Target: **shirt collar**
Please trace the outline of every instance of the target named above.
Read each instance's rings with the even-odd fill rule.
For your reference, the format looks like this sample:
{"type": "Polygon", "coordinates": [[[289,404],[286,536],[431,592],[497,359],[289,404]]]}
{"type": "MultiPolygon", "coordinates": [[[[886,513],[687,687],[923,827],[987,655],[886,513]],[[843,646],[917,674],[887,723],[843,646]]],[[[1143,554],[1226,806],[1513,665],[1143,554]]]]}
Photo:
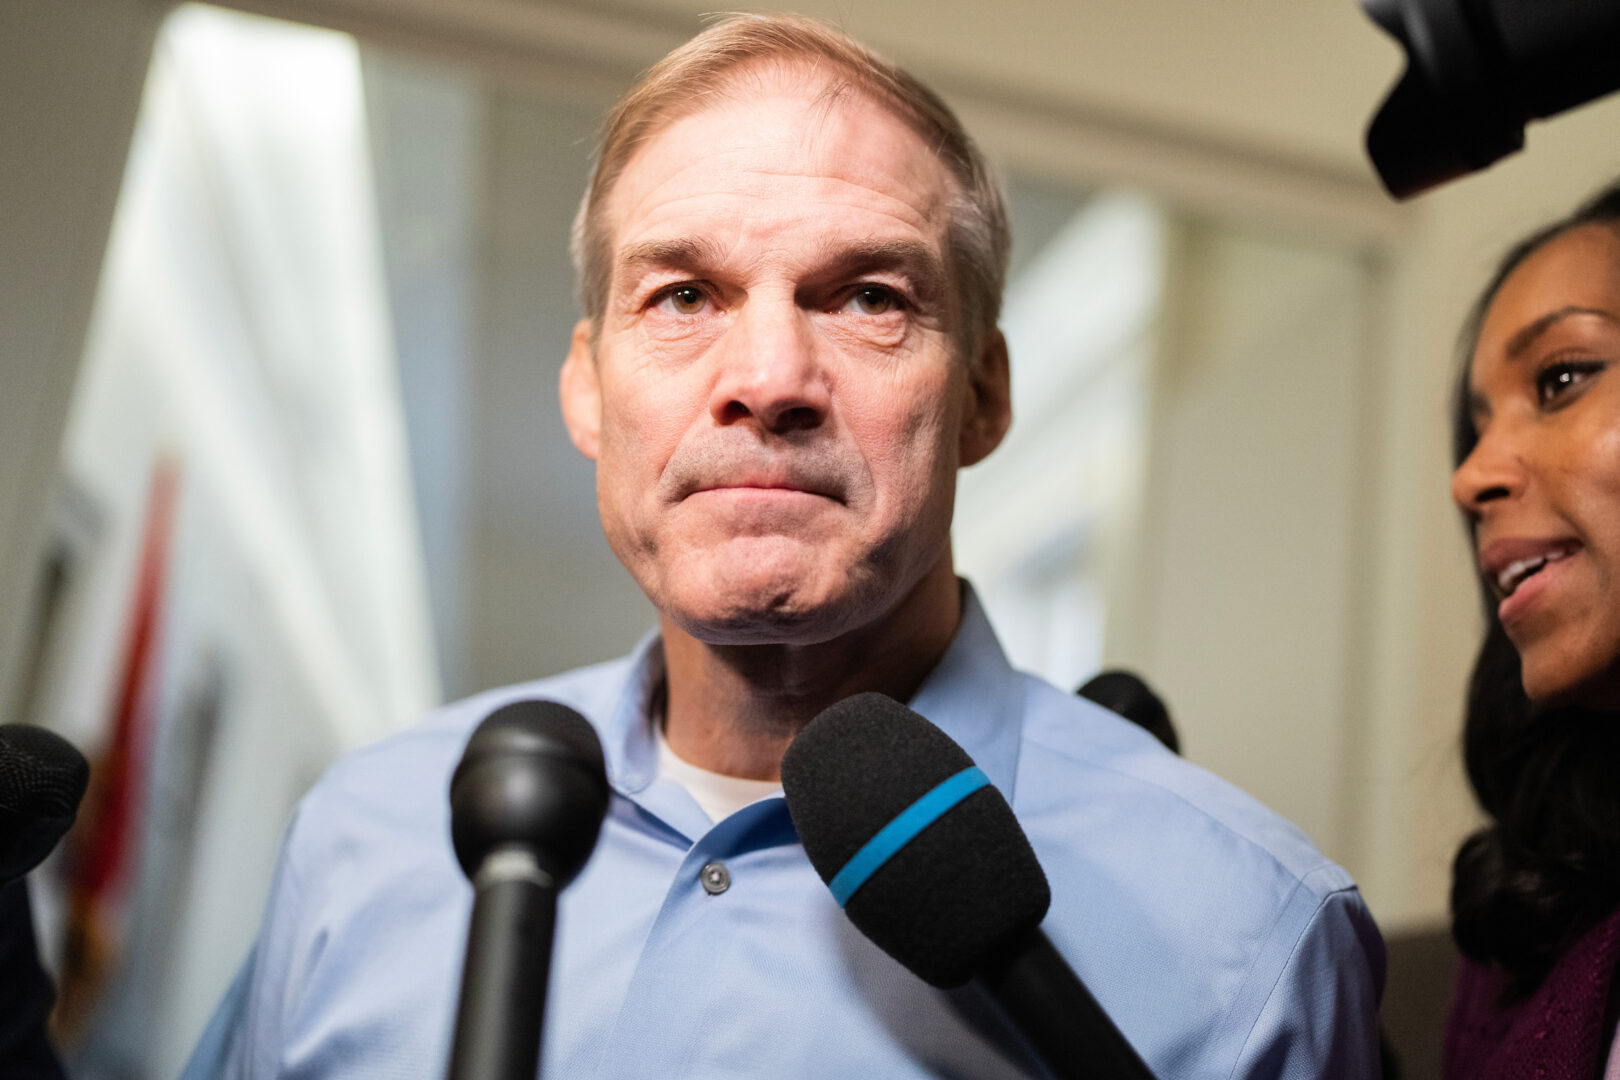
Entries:
{"type": "MultiPolygon", "coordinates": [[[[936,725],[961,746],[1010,802],[1013,798],[1022,723],[1024,689],[1021,677],[1009,664],[971,584],[961,579],[962,620],[950,647],[907,704],[936,725]]],[[[651,732],[652,707],[666,677],[661,638],[655,630],[642,639],[629,658],[629,677],[602,734],[611,785],[625,796],[643,792],[657,775],[656,749],[651,732]]]]}
{"type": "Polygon", "coordinates": [[[910,708],[924,716],[957,742],[1011,803],[1021,741],[1025,686],[1021,675],[1010,666],[971,584],[961,579],[962,613],[960,628],[945,654],[908,703],[910,708]]]}
{"type": "Polygon", "coordinates": [[[629,657],[629,677],[603,733],[610,785],[627,796],[642,791],[657,777],[656,747],[651,733],[651,722],[656,698],[661,695],[666,669],[660,634],[655,629],[642,638],[629,657]]]}

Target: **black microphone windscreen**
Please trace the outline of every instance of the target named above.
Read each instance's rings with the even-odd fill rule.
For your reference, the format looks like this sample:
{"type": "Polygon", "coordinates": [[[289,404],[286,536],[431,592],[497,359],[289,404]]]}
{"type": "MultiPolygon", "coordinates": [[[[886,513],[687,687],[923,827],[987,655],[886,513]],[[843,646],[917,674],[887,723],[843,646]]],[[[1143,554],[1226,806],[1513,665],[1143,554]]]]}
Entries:
{"type": "Polygon", "coordinates": [[[486,754],[523,753],[546,753],[577,760],[592,770],[605,769],[605,761],[599,738],[590,723],[576,710],[557,702],[539,699],[529,699],[509,703],[497,709],[482,721],[470,737],[463,755],[463,762],[477,759],[486,754]]]}
{"type": "Polygon", "coordinates": [[[72,824],[88,783],[89,767],[81,753],[65,740],[45,728],[23,724],[0,725],[0,885],[23,876],[48,855],[72,824]]]}
{"type": "Polygon", "coordinates": [[[973,788],[971,758],[945,733],[901,703],[875,692],[851,696],[822,712],[799,733],[784,756],[780,769],[788,808],[811,863],[838,896],[851,880],[849,873],[873,858],[875,850],[898,843],[899,847],[865,877],[843,901],[847,915],[868,938],[925,981],[942,988],[964,984],[1009,943],[1038,927],[1050,903],[1050,889],[1034,852],[1003,795],[987,783],[973,788]],[[927,821],[946,802],[952,787],[971,792],[927,821]],[[924,826],[908,839],[909,827],[924,826]]]}
{"type": "Polygon", "coordinates": [[[525,699],[505,705],[489,715],[476,727],[452,776],[450,791],[452,844],[463,869],[471,877],[492,850],[513,844],[529,850],[560,889],[582,868],[594,847],[610,799],[602,747],[593,726],[578,712],[557,702],[525,699]]]}

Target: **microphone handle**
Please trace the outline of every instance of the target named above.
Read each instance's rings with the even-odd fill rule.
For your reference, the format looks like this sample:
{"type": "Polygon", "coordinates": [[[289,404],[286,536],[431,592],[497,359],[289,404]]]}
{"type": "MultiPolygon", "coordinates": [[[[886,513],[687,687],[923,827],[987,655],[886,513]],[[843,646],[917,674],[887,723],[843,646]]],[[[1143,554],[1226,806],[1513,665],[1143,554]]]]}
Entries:
{"type": "Polygon", "coordinates": [[[492,852],[478,869],[448,1080],[536,1080],[543,1018],[555,924],[557,888],[528,851],[510,846],[492,852]]]}
{"type": "Polygon", "coordinates": [[[0,1072],[15,1080],[68,1080],[47,1036],[47,1020],[54,998],[54,985],[39,963],[27,884],[20,880],[0,885],[0,972],[8,973],[0,979],[0,1072]]]}
{"type": "Polygon", "coordinates": [[[978,976],[979,982],[1058,1080],[1154,1080],[1153,1074],[1042,931],[1037,927],[978,976]]]}

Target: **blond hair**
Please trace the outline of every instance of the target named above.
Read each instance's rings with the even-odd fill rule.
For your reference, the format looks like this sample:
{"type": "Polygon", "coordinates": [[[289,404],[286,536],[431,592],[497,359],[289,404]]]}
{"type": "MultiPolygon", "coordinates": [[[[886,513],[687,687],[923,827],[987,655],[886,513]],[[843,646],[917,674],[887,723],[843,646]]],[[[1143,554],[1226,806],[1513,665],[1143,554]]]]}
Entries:
{"type": "Polygon", "coordinates": [[[916,78],[837,29],[804,16],[737,14],[717,22],[651,67],[608,116],[588,186],[573,226],[572,251],[582,306],[595,334],[600,328],[610,286],[612,242],[606,209],[612,189],[638,148],[664,125],[700,109],[735,89],[741,69],[763,63],[805,64],[837,75],[824,96],[830,101],[852,89],[885,106],[922,138],[952,175],[957,189],[948,205],[947,262],[958,304],[958,347],[971,358],[998,319],[1009,255],[1010,237],[1005,204],[990,167],[948,106],[916,78]]]}

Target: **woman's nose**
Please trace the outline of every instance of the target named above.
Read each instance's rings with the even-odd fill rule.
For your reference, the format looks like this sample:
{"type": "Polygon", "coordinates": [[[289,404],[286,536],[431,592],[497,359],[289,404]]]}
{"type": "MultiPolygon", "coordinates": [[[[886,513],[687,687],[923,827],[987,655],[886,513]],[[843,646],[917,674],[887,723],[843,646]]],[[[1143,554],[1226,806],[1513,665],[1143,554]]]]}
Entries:
{"type": "Polygon", "coordinates": [[[1490,503],[1512,497],[1522,492],[1527,474],[1522,434],[1505,424],[1497,423],[1486,427],[1473,448],[1454,472],[1452,480],[1452,497],[1463,513],[1476,517],[1483,513],[1490,503]]]}

